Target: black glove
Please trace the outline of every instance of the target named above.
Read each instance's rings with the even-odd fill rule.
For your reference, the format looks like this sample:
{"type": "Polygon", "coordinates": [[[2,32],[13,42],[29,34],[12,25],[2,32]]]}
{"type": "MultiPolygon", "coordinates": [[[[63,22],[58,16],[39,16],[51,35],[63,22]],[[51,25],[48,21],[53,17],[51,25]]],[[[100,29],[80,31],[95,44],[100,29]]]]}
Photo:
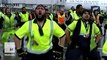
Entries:
{"type": "Polygon", "coordinates": [[[25,51],[23,51],[22,47],[21,49],[17,49],[17,53],[19,57],[22,57],[26,55],[28,53],[25,51]]]}

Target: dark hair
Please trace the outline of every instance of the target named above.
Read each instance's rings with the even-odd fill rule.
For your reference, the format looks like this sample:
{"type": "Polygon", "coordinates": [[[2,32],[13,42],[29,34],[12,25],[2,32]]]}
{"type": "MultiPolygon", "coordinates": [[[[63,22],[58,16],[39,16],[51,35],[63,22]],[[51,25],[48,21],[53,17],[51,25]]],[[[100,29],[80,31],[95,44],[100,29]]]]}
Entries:
{"type": "Polygon", "coordinates": [[[99,13],[99,9],[98,11],[97,9],[93,11],[94,15],[97,10],[99,13]]]}
{"type": "Polygon", "coordinates": [[[22,7],[22,9],[26,8],[27,7],[22,7]]]}
{"type": "Polygon", "coordinates": [[[7,10],[7,9],[11,9],[8,7],[5,8],[5,14],[7,10]]]}
{"type": "Polygon", "coordinates": [[[86,12],[88,12],[91,16],[91,11],[87,9],[84,9],[82,13],[82,15],[86,12]]]}
{"type": "Polygon", "coordinates": [[[44,5],[40,4],[38,5],[37,5],[36,9],[39,7],[44,7],[42,8],[46,9],[44,5]]]}
{"type": "Polygon", "coordinates": [[[83,5],[80,4],[79,3],[76,7],[76,9],[78,9],[83,5]]]}

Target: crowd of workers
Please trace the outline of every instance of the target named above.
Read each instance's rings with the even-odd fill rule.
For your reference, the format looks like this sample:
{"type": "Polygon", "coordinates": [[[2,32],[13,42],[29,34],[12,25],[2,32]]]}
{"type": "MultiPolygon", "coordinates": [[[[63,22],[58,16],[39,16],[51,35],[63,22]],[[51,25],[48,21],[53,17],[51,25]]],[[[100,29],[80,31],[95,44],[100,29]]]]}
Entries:
{"type": "Polygon", "coordinates": [[[80,4],[79,3],[76,7],[76,9],[72,8],[67,11],[67,14],[65,11],[64,7],[61,7],[57,10],[53,12],[50,12],[44,5],[40,4],[34,9],[36,10],[32,10],[31,13],[27,12],[26,7],[22,7],[21,12],[17,12],[13,13],[9,7],[4,7],[1,9],[0,16],[0,35],[1,39],[0,39],[3,46],[4,48],[5,42],[11,42],[7,39],[9,39],[11,35],[15,43],[16,49],[18,56],[22,58],[21,60],[63,60],[63,57],[65,57],[65,60],[101,60],[101,56],[98,50],[98,45],[100,41],[102,36],[106,37],[107,21],[107,17],[106,13],[103,12],[103,10],[99,11],[100,10],[95,10],[93,11],[86,9],[80,4]],[[25,45],[24,42],[24,37],[27,36],[27,38],[25,39],[27,43],[26,45],[27,46],[23,47],[25,45]],[[104,34],[102,33],[102,29],[104,23],[104,34]],[[67,49],[65,53],[63,51],[65,46],[67,49]],[[24,49],[25,48],[27,49],[24,49]],[[64,54],[66,55],[63,55],[64,54]]]}

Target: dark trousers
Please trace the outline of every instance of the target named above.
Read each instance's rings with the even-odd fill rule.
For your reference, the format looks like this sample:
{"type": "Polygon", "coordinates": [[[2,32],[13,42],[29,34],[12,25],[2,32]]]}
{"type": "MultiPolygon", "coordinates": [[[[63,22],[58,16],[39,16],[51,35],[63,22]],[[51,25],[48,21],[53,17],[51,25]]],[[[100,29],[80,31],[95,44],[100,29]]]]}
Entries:
{"type": "Polygon", "coordinates": [[[101,57],[105,59],[103,60],[107,60],[107,56],[103,56],[101,57]]]}
{"type": "Polygon", "coordinates": [[[79,60],[81,55],[81,51],[77,48],[73,48],[75,49],[67,49],[65,57],[65,60],[79,60]]]}
{"type": "Polygon", "coordinates": [[[58,39],[57,37],[53,36],[53,52],[54,60],[62,60],[63,58],[63,48],[58,45],[59,40],[58,39]]]}
{"type": "Polygon", "coordinates": [[[23,59],[20,60],[53,60],[53,54],[51,49],[50,51],[44,54],[33,54],[29,53],[25,56],[21,58],[23,59]]]}
{"type": "Polygon", "coordinates": [[[65,60],[80,60],[81,55],[83,57],[82,60],[102,60],[100,58],[100,54],[99,53],[96,49],[90,52],[91,53],[87,53],[83,51],[82,51],[78,48],[75,48],[71,49],[67,49],[66,55],[65,56],[65,60]]]}

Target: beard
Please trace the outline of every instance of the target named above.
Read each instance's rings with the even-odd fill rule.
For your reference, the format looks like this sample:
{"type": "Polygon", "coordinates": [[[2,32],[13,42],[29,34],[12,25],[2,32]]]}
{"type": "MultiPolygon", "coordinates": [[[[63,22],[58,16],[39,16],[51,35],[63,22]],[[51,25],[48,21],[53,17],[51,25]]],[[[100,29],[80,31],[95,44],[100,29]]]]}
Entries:
{"type": "Polygon", "coordinates": [[[22,11],[23,14],[27,13],[25,12],[27,11],[22,11]]]}
{"type": "Polygon", "coordinates": [[[39,21],[43,21],[45,19],[45,15],[37,15],[36,13],[36,19],[39,21]]]}

